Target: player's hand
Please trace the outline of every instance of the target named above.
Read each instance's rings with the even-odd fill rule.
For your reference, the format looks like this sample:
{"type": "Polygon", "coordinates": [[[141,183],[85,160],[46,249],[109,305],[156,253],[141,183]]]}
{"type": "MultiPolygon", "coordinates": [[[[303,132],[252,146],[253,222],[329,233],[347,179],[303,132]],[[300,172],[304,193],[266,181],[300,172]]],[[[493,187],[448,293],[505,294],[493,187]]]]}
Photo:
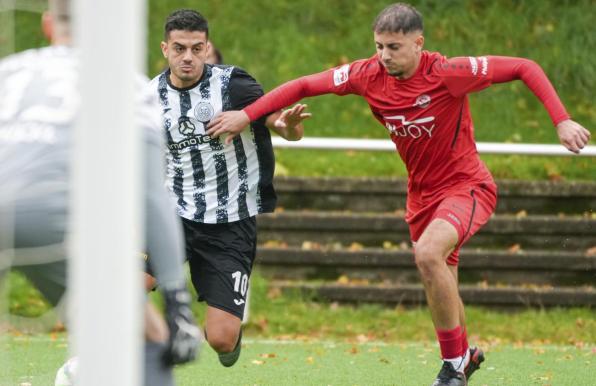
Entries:
{"type": "Polygon", "coordinates": [[[164,354],[164,362],[168,365],[182,364],[194,360],[198,354],[199,349],[203,339],[200,330],[195,323],[190,306],[191,296],[185,287],[176,289],[169,289],[163,291],[165,302],[165,317],[169,330],[169,336],[167,348],[164,354]]]}
{"type": "Polygon", "coordinates": [[[590,132],[582,126],[571,119],[568,119],[561,122],[556,126],[558,135],[561,143],[570,151],[579,154],[581,149],[585,147],[590,139],[590,132]]]}
{"type": "Polygon", "coordinates": [[[209,124],[206,134],[213,138],[217,138],[226,133],[225,144],[231,143],[233,139],[241,133],[241,132],[251,121],[244,111],[240,110],[238,111],[226,111],[216,116],[209,124]]]}
{"type": "Polygon", "coordinates": [[[291,129],[301,124],[305,120],[311,117],[313,115],[310,113],[305,113],[304,110],[309,106],[305,104],[297,104],[289,109],[284,110],[278,118],[274,122],[275,127],[280,129],[287,128],[291,129]]]}
{"type": "Polygon", "coordinates": [[[308,106],[305,104],[296,104],[294,107],[284,110],[275,120],[273,124],[273,129],[284,138],[287,140],[294,141],[301,139],[303,136],[303,127],[302,122],[312,116],[312,114],[303,112],[308,106]]]}

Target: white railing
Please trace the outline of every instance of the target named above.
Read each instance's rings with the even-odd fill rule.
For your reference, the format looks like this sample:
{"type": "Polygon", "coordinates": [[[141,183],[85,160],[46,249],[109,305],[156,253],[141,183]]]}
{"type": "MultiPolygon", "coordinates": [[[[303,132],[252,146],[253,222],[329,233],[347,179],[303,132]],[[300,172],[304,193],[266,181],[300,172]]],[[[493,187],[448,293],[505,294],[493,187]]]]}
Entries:
{"type": "MultiPolygon", "coordinates": [[[[287,141],[280,137],[272,137],[273,147],[280,148],[313,149],[340,150],[381,151],[395,151],[395,145],[390,139],[361,139],[339,138],[306,137],[298,141],[287,141]]],[[[569,151],[560,144],[523,144],[501,143],[482,142],[477,144],[478,153],[485,154],[536,155],[547,156],[581,156],[596,157],[596,146],[587,146],[577,155],[569,151]]]]}

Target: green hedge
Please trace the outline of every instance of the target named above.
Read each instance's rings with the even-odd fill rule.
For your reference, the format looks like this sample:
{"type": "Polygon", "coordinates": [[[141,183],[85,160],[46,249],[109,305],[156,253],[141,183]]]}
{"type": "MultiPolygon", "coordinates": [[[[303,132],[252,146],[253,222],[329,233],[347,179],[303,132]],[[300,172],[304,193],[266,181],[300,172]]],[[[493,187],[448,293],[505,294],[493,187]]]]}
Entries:
{"type": "MultiPolygon", "coordinates": [[[[196,1],[172,1],[150,0],[149,72],[154,75],[166,64],[158,49],[164,20],[171,10],[181,7],[196,8],[210,20],[211,38],[224,54],[226,62],[243,67],[255,76],[268,90],[283,82],[302,75],[320,71],[347,61],[368,57],[375,52],[370,23],[388,2],[352,0],[308,0],[196,1]]],[[[595,60],[596,34],[591,33],[593,21],[593,1],[507,1],[438,0],[415,2],[425,18],[426,49],[439,51],[448,56],[477,56],[487,54],[527,57],[540,63],[558,90],[570,113],[587,127],[596,127],[596,111],[593,107],[596,72],[595,60]]],[[[547,113],[520,81],[497,86],[471,97],[478,141],[543,142],[557,143],[557,138],[547,113]]],[[[371,116],[365,102],[357,97],[322,96],[308,101],[315,116],[308,129],[310,135],[385,138],[387,133],[371,116]]]]}

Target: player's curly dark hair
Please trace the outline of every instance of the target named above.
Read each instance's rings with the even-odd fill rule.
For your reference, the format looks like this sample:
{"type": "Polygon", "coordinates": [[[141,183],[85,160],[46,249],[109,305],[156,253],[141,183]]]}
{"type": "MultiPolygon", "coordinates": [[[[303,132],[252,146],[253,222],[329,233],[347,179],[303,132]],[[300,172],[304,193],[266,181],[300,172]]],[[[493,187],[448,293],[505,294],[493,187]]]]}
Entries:
{"type": "Polygon", "coordinates": [[[378,33],[387,32],[401,32],[405,34],[416,31],[423,32],[423,19],[421,14],[411,5],[404,3],[396,3],[386,7],[376,18],[373,24],[373,31],[378,33]]]}
{"type": "Polygon", "coordinates": [[[174,30],[195,31],[205,32],[208,39],[208,22],[199,12],[189,9],[180,9],[173,12],[167,17],[164,28],[164,37],[167,42],[169,35],[169,33],[174,30]]]}

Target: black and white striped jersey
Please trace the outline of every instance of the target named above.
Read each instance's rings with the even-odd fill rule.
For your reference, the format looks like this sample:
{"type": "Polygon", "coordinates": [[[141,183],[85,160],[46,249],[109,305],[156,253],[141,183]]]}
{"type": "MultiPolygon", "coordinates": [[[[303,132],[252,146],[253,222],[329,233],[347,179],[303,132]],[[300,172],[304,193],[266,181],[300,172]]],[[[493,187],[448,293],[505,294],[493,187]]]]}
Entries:
{"type": "Polygon", "coordinates": [[[206,64],[201,78],[196,84],[183,89],[173,86],[170,81],[170,71],[166,70],[152,80],[151,86],[157,93],[161,105],[167,145],[166,159],[167,169],[166,185],[176,204],[178,214],[187,219],[203,223],[224,223],[237,221],[260,213],[273,211],[276,201],[272,181],[275,162],[269,132],[264,123],[264,119],[251,123],[250,129],[246,129],[228,145],[224,145],[223,138],[211,138],[205,134],[207,125],[214,116],[223,111],[242,109],[263,94],[262,87],[242,69],[232,66],[214,66],[206,64]]]}

